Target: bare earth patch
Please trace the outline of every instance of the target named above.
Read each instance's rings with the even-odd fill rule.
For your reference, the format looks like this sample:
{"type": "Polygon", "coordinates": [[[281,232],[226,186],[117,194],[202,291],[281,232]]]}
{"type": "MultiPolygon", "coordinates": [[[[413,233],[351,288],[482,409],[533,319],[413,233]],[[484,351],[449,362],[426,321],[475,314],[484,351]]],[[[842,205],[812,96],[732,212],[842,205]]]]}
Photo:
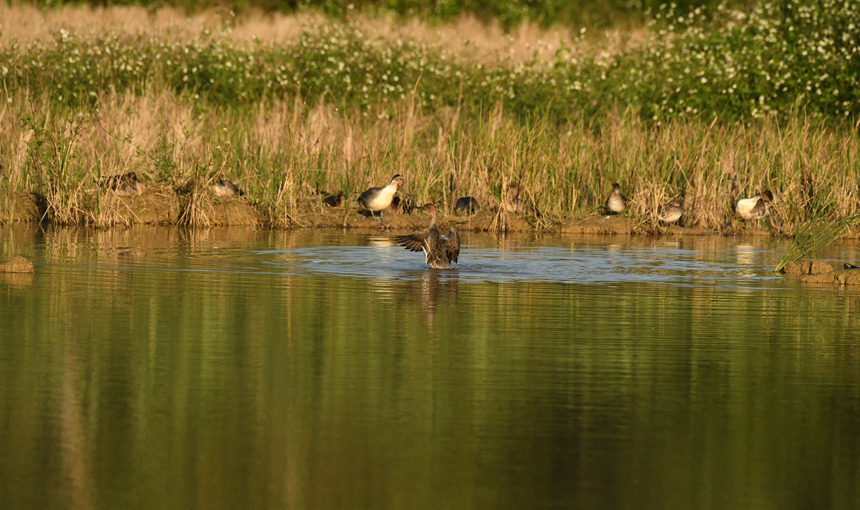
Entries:
{"type": "Polygon", "coordinates": [[[255,208],[242,198],[226,198],[212,203],[206,211],[210,226],[257,226],[261,224],[260,220],[261,216],[255,208]]]}

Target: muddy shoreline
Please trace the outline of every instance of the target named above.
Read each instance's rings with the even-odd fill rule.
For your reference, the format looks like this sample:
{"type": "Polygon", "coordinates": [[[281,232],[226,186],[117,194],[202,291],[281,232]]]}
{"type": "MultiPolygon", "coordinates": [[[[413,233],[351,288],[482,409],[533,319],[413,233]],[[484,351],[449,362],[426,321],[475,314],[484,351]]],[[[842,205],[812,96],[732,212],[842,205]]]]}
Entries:
{"type": "MultiPolygon", "coordinates": [[[[188,225],[194,227],[227,227],[232,226],[297,229],[308,228],[335,228],[373,230],[408,230],[426,227],[427,217],[419,212],[408,214],[385,213],[385,222],[365,216],[354,206],[327,207],[322,205],[303,212],[290,212],[288,225],[274,225],[261,208],[240,197],[207,200],[203,203],[195,203],[178,194],[161,191],[148,192],[134,197],[110,197],[111,206],[108,214],[102,213],[103,228],[124,227],[135,225],[188,225]],[[195,222],[187,222],[187,214],[196,214],[195,222]]],[[[772,232],[736,223],[719,230],[674,225],[653,227],[646,221],[625,215],[602,215],[595,212],[556,221],[502,212],[485,208],[471,215],[441,214],[440,222],[445,226],[473,232],[586,234],[593,235],[654,235],[687,236],[724,235],[773,236],[772,232]]],[[[95,212],[82,211],[80,222],[58,222],[51,216],[46,198],[34,193],[19,192],[10,194],[0,193],[0,223],[43,223],[67,226],[93,226],[94,221],[86,221],[99,215],[95,212]]],[[[860,229],[854,227],[844,238],[860,240],[860,229]]]]}

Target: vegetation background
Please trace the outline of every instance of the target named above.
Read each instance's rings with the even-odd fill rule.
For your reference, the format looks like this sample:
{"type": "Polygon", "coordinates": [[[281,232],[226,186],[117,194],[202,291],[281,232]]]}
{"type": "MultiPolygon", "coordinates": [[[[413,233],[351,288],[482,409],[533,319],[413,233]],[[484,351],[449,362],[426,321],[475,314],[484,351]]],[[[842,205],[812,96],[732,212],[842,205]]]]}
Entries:
{"type": "MultiPolygon", "coordinates": [[[[733,201],[769,187],[778,198],[767,225],[776,233],[792,234],[810,214],[835,219],[851,217],[860,205],[857,128],[860,107],[860,3],[842,1],[676,2],[597,2],[362,2],[146,3],[129,6],[67,3],[8,3],[0,5],[0,89],[5,98],[0,115],[0,147],[6,218],[12,192],[44,195],[48,215],[54,222],[112,224],[117,201],[98,186],[106,176],[132,171],[162,190],[192,189],[186,208],[206,199],[207,184],[222,176],[237,181],[270,225],[287,226],[320,206],[320,192],[344,189],[350,197],[399,173],[408,176],[407,192],[417,202],[432,200],[450,208],[457,196],[471,195],[490,207],[502,202],[508,182],[522,181],[539,227],[596,211],[615,181],[633,198],[630,214],[653,226],[661,206],[672,197],[684,197],[687,225],[723,230],[733,219],[733,201]]],[[[184,214],[190,224],[206,224],[206,217],[184,214]]]]}

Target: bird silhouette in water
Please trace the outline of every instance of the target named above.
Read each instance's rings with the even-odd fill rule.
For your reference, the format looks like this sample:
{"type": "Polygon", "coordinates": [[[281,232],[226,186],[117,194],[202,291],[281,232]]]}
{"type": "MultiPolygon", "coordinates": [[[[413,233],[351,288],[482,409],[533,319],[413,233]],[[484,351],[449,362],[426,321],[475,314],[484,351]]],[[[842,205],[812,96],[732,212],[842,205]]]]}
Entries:
{"type": "Polygon", "coordinates": [[[357,200],[360,207],[364,210],[369,212],[372,217],[385,221],[382,217],[382,212],[390,206],[393,200],[395,193],[403,186],[404,180],[402,176],[398,174],[393,177],[389,184],[384,187],[377,187],[369,188],[360,195],[357,200]],[[376,211],[380,213],[380,218],[375,216],[376,211]]]}
{"type": "Polygon", "coordinates": [[[745,221],[754,220],[759,220],[767,214],[768,210],[768,203],[773,202],[773,195],[771,191],[765,190],[760,194],[753,197],[738,200],[735,207],[735,211],[738,216],[745,221]]]}
{"type": "Polygon", "coordinates": [[[613,183],[612,187],[612,191],[606,201],[605,204],[606,209],[611,213],[618,214],[624,211],[627,206],[627,198],[622,194],[621,187],[618,183],[613,183]]]}
{"type": "Polygon", "coordinates": [[[428,203],[420,208],[432,215],[430,222],[427,228],[405,235],[393,237],[397,243],[412,251],[423,251],[425,255],[425,261],[432,269],[451,269],[451,262],[458,262],[460,247],[460,240],[457,231],[452,228],[443,236],[437,226],[437,211],[434,204],[428,203]]]}

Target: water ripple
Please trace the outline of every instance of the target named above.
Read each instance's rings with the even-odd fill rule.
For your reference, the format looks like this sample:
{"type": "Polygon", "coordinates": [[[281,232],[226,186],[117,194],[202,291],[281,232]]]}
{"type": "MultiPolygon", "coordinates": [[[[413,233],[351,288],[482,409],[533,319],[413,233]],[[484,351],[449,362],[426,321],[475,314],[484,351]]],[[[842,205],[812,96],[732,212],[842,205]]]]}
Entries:
{"type": "MultiPolygon", "coordinates": [[[[451,271],[441,271],[439,275],[454,274],[461,281],[510,282],[543,282],[609,284],[644,282],[680,285],[706,284],[747,286],[754,281],[758,286],[783,279],[770,272],[771,265],[760,256],[768,252],[751,253],[745,249],[729,249],[705,255],[695,250],[640,246],[628,248],[614,246],[558,247],[541,246],[512,249],[464,247],[461,252],[460,263],[451,271]]],[[[259,251],[255,254],[264,258],[261,263],[267,270],[292,274],[312,273],[355,278],[382,279],[403,279],[420,278],[423,273],[431,270],[423,262],[423,254],[409,252],[398,247],[380,246],[311,246],[288,250],[259,251]]]]}

